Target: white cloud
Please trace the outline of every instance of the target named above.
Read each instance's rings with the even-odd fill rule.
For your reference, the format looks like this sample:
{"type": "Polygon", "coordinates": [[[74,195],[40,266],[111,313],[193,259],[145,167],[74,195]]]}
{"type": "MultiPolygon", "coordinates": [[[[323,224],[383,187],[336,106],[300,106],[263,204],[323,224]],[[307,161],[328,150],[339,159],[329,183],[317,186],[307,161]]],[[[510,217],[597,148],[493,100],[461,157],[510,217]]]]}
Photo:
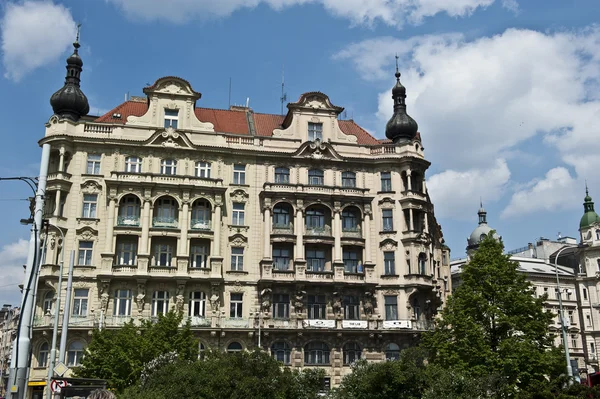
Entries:
{"type": "Polygon", "coordinates": [[[0,275],[2,275],[2,280],[0,284],[0,304],[10,304],[20,306],[21,294],[18,285],[23,283],[24,275],[23,265],[26,263],[29,241],[20,238],[18,241],[5,245],[0,250],[0,258],[2,261],[0,264],[0,275]]]}
{"type": "MultiPolygon", "coordinates": [[[[108,0],[122,8],[131,17],[146,20],[166,20],[173,23],[183,23],[193,19],[207,19],[214,16],[221,17],[227,16],[239,9],[250,8],[263,4],[277,10],[304,4],[320,4],[333,15],[350,20],[354,24],[372,24],[376,22],[382,22],[388,25],[400,27],[406,20],[412,23],[420,23],[425,18],[441,13],[454,17],[464,17],[470,15],[479,8],[486,8],[496,0],[367,0],[258,0],[172,0],[168,2],[161,0],[108,0]]],[[[502,4],[505,8],[514,9],[517,0],[502,0],[502,4]]]]}
{"type": "Polygon", "coordinates": [[[490,201],[495,201],[502,196],[511,175],[510,171],[505,160],[499,158],[492,167],[487,169],[472,169],[464,171],[447,170],[432,176],[427,180],[427,187],[435,207],[436,216],[468,220],[472,219],[480,198],[486,203],[490,201]]]}
{"type": "Polygon", "coordinates": [[[514,193],[508,205],[503,211],[501,215],[502,218],[513,217],[533,213],[539,211],[554,211],[567,209],[571,209],[580,205],[583,190],[578,186],[578,182],[571,175],[567,169],[562,167],[557,167],[548,171],[544,178],[534,180],[527,184],[525,188],[519,190],[514,193]]]}
{"type": "Polygon", "coordinates": [[[68,48],[75,38],[76,34],[76,25],[69,10],[61,5],[55,4],[51,1],[28,1],[21,3],[8,3],[5,7],[5,12],[0,23],[0,27],[2,39],[2,57],[5,70],[5,77],[18,82],[25,75],[35,69],[48,63],[55,62],[68,48]]]}
{"type": "MultiPolygon", "coordinates": [[[[571,179],[595,178],[600,167],[600,143],[597,139],[597,130],[600,125],[600,45],[600,25],[577,31],[539,32],[530,30],[510,29],[495,36],[469,39],[460,34],[420,36],[402,40],[385,36],[349,45],[333,57],[345,61],[350,60],[364,79],[393,83],[393,64],[395,52],[401,56],[402,83],[407,87],[408,113],[417,120],[428,156],[440,170],[448,169],[457,173],[491,169],[499,158],[506,159],[509,166],[516,161],[515,154],[527,155],[522,144],[536,136],[543,137],[542,144],[532,150],[547,159],[553,151],[564,164],[573,167],[576,173],[571,179]]],[[[393,108],[390,89],[379,94],[378,117],[382,128],[391,115],[393,108]]],[[[535,195],[536,191],[518,191],[519,197],[535,195]]],[[[556,193],[564,200],[572,200],[571,193],[556,193]]],[[[548,210],[557,208],[548,205],[548,210]]]]}

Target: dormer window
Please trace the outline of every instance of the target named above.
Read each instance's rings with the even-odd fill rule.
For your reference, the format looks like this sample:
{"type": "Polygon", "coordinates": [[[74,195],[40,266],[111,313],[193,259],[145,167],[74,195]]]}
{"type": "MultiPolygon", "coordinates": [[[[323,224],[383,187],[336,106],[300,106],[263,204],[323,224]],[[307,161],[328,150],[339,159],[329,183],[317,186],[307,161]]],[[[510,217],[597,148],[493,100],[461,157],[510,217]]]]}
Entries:
{"type": "Polygon", "coordinates": [[[317,123],[309,122],[308,125],[308,137],[309,141],[316,141],[317,139],[321,141],[323,140],[322,136],[322,132],[323,124],[321,123],[317,123]]]}
{"type": "Polygon", "coordinates": [[[173,109],[165,109],[164,127],[165,129],[170,127],[174,129],[178,129],[178,118],[179,110],[173,109]]]}

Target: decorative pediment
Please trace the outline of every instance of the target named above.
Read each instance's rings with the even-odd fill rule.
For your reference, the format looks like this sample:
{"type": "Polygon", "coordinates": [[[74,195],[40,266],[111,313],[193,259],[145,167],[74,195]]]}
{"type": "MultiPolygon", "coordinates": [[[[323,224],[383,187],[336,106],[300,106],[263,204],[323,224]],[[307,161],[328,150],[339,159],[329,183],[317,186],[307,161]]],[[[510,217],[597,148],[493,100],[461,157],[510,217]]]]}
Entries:
{"type": "Polygon", "coordinates": [[[319,159],[328,159],[341,160],[343,159],[335,150],[331,145],[332,144],[322,142],[319,140],[311,142],[307,142],[302,145],[295,154],[291,155],[294,157],[306,158],[319,159]]]}
{"type": "Polygon", "coordinates": [[[154,146],[158,146],[170,148],[182,148],[186,149],[194,147],[193,145],[189,140],[185,134],[178,132],[174,129],[170,127],[154,134],[147,143],[154,146]]]}
{"type": "Polygon", "coordinates": [[[153,85],[144,88],[143,92],[148,95],[157,94],[163,94],[190,97],[194,98],[196,100],[201,98],[201,94],[193,90],[189,82],[181,78],[168,76],[168,77],[159,78],[153,85]]]}
{"type": "Polygon", "coordinates": [[[98,181],[94,180],[87,180],[82,183],[81,184],[81,192],[87,194],[91,194],[100,193],[102,190],[102,186],[98,181]]]}
{"type": "Polygon", "coordinates": [[[299,99],[296,103],[288,103],[288,109],[301,108],[309,108],[315,110],[323,110],[332,111],[336,113],[336,115],[342,112],[344,108],[332,104],[328,96],[321,92],[309,92],[301,95],[299,99]]]}
{"type": "Polygon", "coordinates": [[[248,238],[241,234],[235,234],[229,237],[230,245],[233,246],[246,246],[247,244],[248,238]]]}
{"type": "Polygon", "coordinates": [[[88,241],[96,240],[97,239],[98,231],[88,226],[86,226],[76,230],[76,234],[81,240],[88,241]]]}
{"type": "Polygon", "coordinates": [[[398,242],[390,238],[387,238],[380,242],[380,248],[384,250],[393,250],[397,248],[398,246],[398,242]]]}
{"type": "Polygon", "coordinates": [[[249,194],[244,190],[240,188],[237,188],[230,193],[230,196],[233,202],[242,203],[246,203],[249,198],[249,194]]]}
{"type": "Polygon", "coordinates": [[[383,209],[390,209],[395,207],[395,203],[396,201],[390,197],[386,197],[379,200],[378,205],[383,209]]]}

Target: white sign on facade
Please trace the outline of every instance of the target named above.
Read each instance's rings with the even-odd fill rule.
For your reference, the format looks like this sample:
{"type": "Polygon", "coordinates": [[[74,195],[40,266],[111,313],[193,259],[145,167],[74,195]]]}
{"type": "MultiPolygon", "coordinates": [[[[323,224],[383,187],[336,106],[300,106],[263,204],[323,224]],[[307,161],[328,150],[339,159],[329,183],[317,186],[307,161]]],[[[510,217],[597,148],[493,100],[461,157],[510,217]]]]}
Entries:
{"type": "Polygon", "coordinates": [[[342,322],[342,326],[343,328],[354,329],[354,328],[359,329],[364,329],[368,327],[368,322],[364,320],[343,320],[342,322]]]}
{"type": "Polygon", "coordinates": [[[304,320],[303,323],[303,327],[327,328],[335,328],[335,320],[327,320],[320,319],[316,320],[304,320]]]}
{"type": "Polygon", "coordinates": [[[384,321],[383,324],[383,328],[390,329],[411,329],[412,327],[412,322],[409,320],[391,320],[389,321],[384,321]]]}

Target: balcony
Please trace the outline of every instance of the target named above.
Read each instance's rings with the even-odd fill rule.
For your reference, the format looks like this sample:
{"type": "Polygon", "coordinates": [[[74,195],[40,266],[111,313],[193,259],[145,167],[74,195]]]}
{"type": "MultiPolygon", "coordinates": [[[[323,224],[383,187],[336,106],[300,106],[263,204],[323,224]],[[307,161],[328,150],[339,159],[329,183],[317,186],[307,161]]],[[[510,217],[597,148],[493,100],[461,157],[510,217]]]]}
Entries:
{"type": "Polygon", "coordinates": [[[140,225],[140,217],[138,216],[118,216],[117,221],[117,226],[134,227],[139,227],[140,225]]]}
{"type": "MultiPolygon", "coordinates": [[[[98,324],[96,318],[92,315],[80,316],[76,316],[72,315],[69,319],[69,328],[88,327],[94,327],[98,324]]],[[[54,324],[54,315],[48,315],[34,317],[33,323],[33,327],[36,328],[52,327],[54,324]]],[[[64,314],[59,314],[59,326],[62,326],[64,314]]]]}
{"type": "Polygon", "coordinates": [[[350,227],[343,227],[342,230],[342,237],[353,238],[362,238],[362,234],[361,227],[357,225],[358,226],[350,227]]]}
{"type": "Polygon", "coordinates": [[[322,227],[315,227],[305,226],[305,235],[308,236],[325,236],[330,237],[331,235],[331,227],[327,225],[326,225],[322,227]]]}
{"type": "MultiPolygon", "coordinates": [[[[162,275],[173,275],[177,273],[177,267],[175,266],[168,266],[153,265],[149,266],[149,272],[153,274],[162,275]]],[[[176,264],[176,261],[174,257],[172,263],[172,264],[176,264]]]]}
{"type": "Polygon", "coordinates": [[[210,220],[198,219],[192,219],[190,224],[190,228],[193,230],[205,230],[203,231],[211,230],[211,222],[210,220]]]}
{"type": "Polygon", "coordinates": [[[188,267],[188,273],[192,276],[200,276],[209,277],[211,273],[211,268],[209,267],[188,267]]]}
{"type": "Polygon", "coordinates": [[[174,228],[174,229],[178,228],[178,219],[170,217],[153,217],[153,227],[160,228],[174,228]]]}
{"type": "Polygon", "coordinates": [[[278,183],[267,182],[263,185],[264,191],[268,192],[287,193],[293,194],[294,193],[303,193],[317,195],[324,195],[329,196],[334,195],[347,195],[364,197],[370,190],[366,188],[348,187],[337,186],[315,185],[294,184],[278,183]]]}
{"type": "Polygon", "coordinates": [[[289,223],[287,224],[273,224],[271,234],[293,234],[293,224],[289,223]]]}
{"type": "Polygon", "coordinates": [[[228,318],[224,319],[222,319],[219,323],[221,328],[249,328],[249,322],[247,319],[239,318],[228,318]]]}
{"type": "Polygon", "coordinates": [[[58,171],[57,172],[53,172],[48,174],[47,178],[48,182],[54,181],[55,180],[59,180],[63,181],[70,182],[72,175],[66,172],[62,172],[58,171]]]}
{"type": "Polygon", "coordinates": [[[103,323],[104,327],[121,327],[133,320],[133,318],[130,314],[129,316],[109,316],[104,318],[103,323]]]}
{"type": "Polygon", "coordinates": [[[194,316],[190,317],[184,318],[183,323],[184,323],[189,320],[191,326],[194,327],[211,327],[211,320],[208,318],[196,316],[194,316]]]}
{"type": "Polygon", "coordinates": [[[222,179],[204,178],[192,176],[172,175],[164,175],[148,173],[133,173],[113,171],[109,180],[120,182],[139,182],[174,185],[190,185],[200,187],[223,187],[222,179]]]}
{"type": "Polygon", "coordinates": [[[136,274],[138,269],[136,265],[120,265],[114,264],[112,270],[114,275],[115,274],[136,274]]]}

